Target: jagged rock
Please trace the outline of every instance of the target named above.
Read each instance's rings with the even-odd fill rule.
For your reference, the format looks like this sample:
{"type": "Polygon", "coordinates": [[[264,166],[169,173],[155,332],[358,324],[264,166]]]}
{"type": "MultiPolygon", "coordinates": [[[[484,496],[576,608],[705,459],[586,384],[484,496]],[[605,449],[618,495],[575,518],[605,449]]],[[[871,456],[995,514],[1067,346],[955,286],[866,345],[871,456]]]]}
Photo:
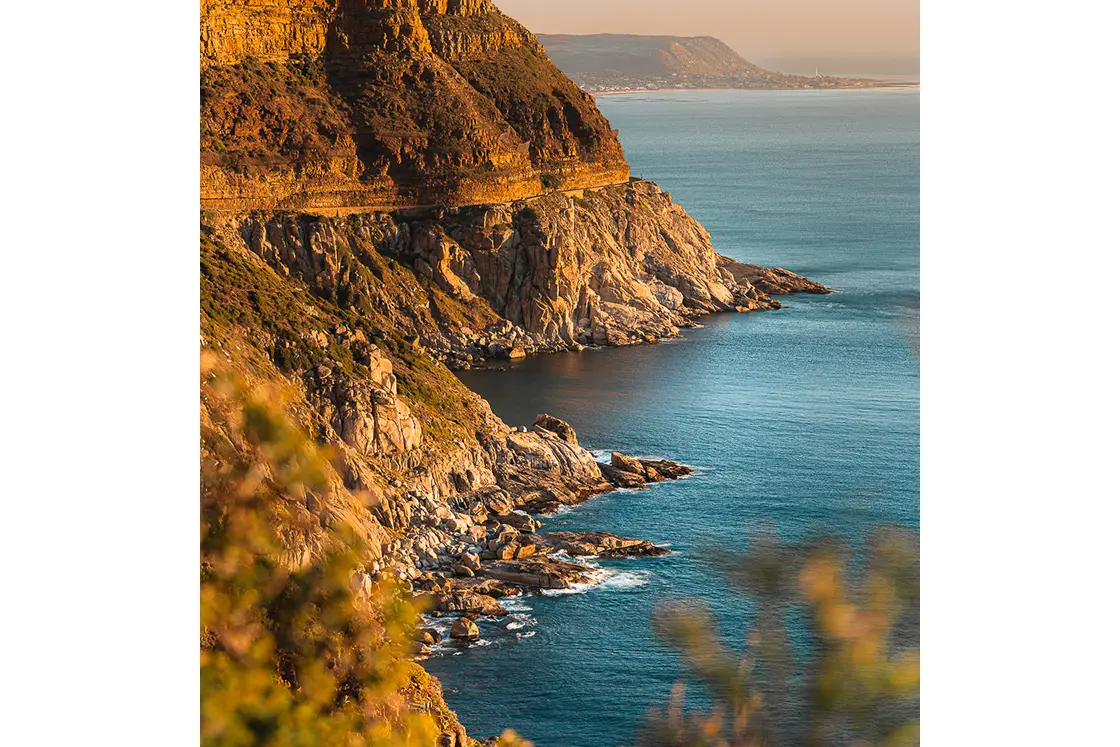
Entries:
{"type": "Polygon", "coordinates": [[[577,435],[575,430],[571,425],[564,421],[551,415],[543,414],[538,414],[533,425],[535,429],[539,428],[554,434],[560,437],[564,441],[575,446],[579,446],[577,435]]]}
{"type": "MultiPolygon", "coordinates": [[[[640,477],[646,482],[658,482],[676,479],[691,474],[693,469],[669,460],[643,460],[627,456],[618,452],[612,452],[610,466],[623,473],[640,477]]],[[[616,475],[617,480],[631,479],[621,475],[616,475]]]]}
{"type": "Polygon", "coordinates": [[[619,470],[644,477],[646,473],[642,463],[638,459],[624,455],[618,452],[612,452],[611,457],[611,466],[619,470]]]}
{"type": "Polygon", "coordinates": [[[643,467],[648,481],[674,480],[692,474],[692,469],[684,465],[668,460],[639,460],[643,467]]]}
{"type": "Polygon", "coordinates": [[[717,255],[718,266],[728,272],[738,283],[750,285],[769,295],[785,295],[793,293],[827,294],[832,292],[828,287],[782,268],[767,268],[757,265],[741,263],[721,255],[717,255]]]}
{"type": "Polygon", "coordinates": [[[452,623],[450,630],[450,637],[454,639],[463,639],[470,640],[480,638],[480,631],[476,624],[472,621],[466,618],[460,618],[452,623]]]}
{"type": "Polygon", "coordinates": [[[497,598],[521,595],[522,591],[519,587],[491,578],[477,577],[470,578],[458,578],[454,579],[455,588],[497,598]]]}
{"type": "Polygon", "coordinates": [[[623,537],[605,532],[553,532],[535,535],[531,538],[539,544],[558,550],[562,550],[572,556],[624,557],[639,556],[659,556],[669,554],[669,550],[657,546],[646,540],[623,537]]]}
{"type": "Polygon", "coordinates": [[[644,488],[646,481],[644,474],[639,474],[623,470],[608,464],[599,463],[598,466],[602,475],[612,486],[623,488],[644,488]]]}
{"type": "Polygon", "coordinates": [[[484,565],[481,573],[490,578],[531,588],[546,589],[565,589],[577,584],[594,583],[597,579],[593,569],[578,563],[548,559],[533,559],[496,562],[484,565]]]}

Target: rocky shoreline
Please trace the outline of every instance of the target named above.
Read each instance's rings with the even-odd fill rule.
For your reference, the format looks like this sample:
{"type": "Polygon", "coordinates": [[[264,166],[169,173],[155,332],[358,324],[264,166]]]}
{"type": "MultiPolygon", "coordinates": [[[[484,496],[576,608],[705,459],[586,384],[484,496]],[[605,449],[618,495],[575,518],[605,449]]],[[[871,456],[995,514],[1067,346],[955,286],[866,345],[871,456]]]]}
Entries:
{"type": "MultiPolygon", "coordinates": [[[[670,551],[647,540],[598,531],[576,532],[540,532],[541,522],[530,514],[546,515],[620,488],[634,489],[691,475],[691,468],[669,460],[645,460],[614,452],[609,463],[597,462],[591,453],[579,445],[572,425],[544,413],[536,418],[532,433],[558,449],[581,467],[581,479],[560,486],[549,480],[512,476],[498,485],[461,495],[452,501],[459,510],[416,496],[419,508],[392,550],[413,562],[395,562],[370,575],[358,573],[354,583],[366,587],[391,577],[401,583],[418,606],[435,618],[451,618],[450,639],[468,643],[481,635],[476,622],[481,618],[496,619],[510,614],[499,602],[508,597],[598,584],[605,579],[600,571],[578,560],[582,558],[605,559],[664,556],[670,551]]],[[[431,654],[431,646],[442,641],[442,633],[429,626],[419,628],[414,654],[421,659],[431,654]]]]}

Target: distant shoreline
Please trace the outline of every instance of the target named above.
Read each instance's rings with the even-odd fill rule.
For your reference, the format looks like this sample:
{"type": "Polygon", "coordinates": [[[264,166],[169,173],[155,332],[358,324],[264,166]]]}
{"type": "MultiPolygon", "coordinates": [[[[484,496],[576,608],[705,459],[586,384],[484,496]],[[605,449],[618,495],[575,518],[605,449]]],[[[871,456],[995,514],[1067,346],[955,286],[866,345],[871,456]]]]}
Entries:
{"type": "Polygon", "coordinates": [[[869,91],[900,88],[911,89],[920,89],[920,82],[900,82],[874,86],[853,86],[826,88],[803,88],[799,87],[777,88],[669,88],[647,89],[626,89],[596,92],[587,92],[596,98],[603,97],[639,94],[672,93],[687,93],[723,91],[770,92],[781,91],[812,92],[847,91],[869,91]]]}

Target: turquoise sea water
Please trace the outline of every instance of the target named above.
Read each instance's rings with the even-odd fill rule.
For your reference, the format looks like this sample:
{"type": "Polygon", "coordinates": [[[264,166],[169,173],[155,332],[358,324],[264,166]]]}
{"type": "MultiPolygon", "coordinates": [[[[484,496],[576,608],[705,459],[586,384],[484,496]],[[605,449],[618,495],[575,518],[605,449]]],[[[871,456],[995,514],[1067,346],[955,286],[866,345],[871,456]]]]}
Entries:
{"type": "Polygon", "coordinates": [[[786,297],[779,312],[714,316],[680,341],[639,348],[589,351],[530,359],[506,372],[472,372],[462,377],[510,424],[530,424],[539,411],[570,420],[587,447],[670,458],[698,467],[695,477],[642,491],[612,493],[545,521],[544,530],[605,530],[667,544],[674,552],[664,558],[602,561],[611,576],[604,585],[569,594],[520,598],[508,603],[515,614],[501,623],[482,625],[484,641],[460,654],[448,651],[428,662],[471,735],[484,736],[512,727],[541,747],[606,747],[630,743],[647,708],[664,702],[678,673],[676,658],[653,640],[649,616],[656,600],[691,595],[708,600],[726,637],[741,642],[751,613],[749,601],[733,593],[699,554],[710,547],[744,549],[747,529],[769,526],[788,538],[827,530],[858,542],[880,522],[918,525],[918,140],[918,93],[914,90],[822,92],[704,92],[603,97],[599,105],[620,133],[635,174],[656,181],[709,229],[717,250],[739,260],[786,267],[838,289],[835,295],[786,297]]]}

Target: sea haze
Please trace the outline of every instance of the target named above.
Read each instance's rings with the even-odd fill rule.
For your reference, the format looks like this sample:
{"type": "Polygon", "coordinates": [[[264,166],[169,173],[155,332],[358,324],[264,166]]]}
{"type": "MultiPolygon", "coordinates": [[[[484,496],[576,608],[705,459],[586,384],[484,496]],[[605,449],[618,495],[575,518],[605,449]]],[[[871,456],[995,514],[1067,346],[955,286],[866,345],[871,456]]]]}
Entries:
{"type": "Polygon", "coordinates": [[[708,91],[600,97],[599,105],[620,133],[635,174],[658,182],[710,230],[717,250],[736,259],[794,270],[839,290],[835,295],[786,297],[778,312],[711,316],[682,340],[646,347],[588,351],[529,359],[505,372],[470,372],[461,377],[510,424],[529,425],[540,411],[570,420],[587,447],[675,459],[698,467],[695,477],[637,492],[617,491],[544,521],[544,530],[604,530],[666,544],[675,552],[663,558],[599,562],[610,577],[604,585],[570,594],[522,597],[508,602],[515,614],[503,622],[481,624],[484,640],[462,653],[448,649],[428,662],[471,735],[482,738],[512,727],[541,747],[610,747],[631,742],[647,708],[664,702],[678,673],[676,658],[651,637],[650,614],[656,599],[679,596],[703,597],[713,607],[725,636],[741,644],[752,610],[700,556],[708,548],[744,549],[747,530],[770,526],[789,538],[816,532],[840,533],[858,544],[878,523],[918,524],[919,275],[918,270],[918,92],[912,88],[867,91],[708,91]]]}

